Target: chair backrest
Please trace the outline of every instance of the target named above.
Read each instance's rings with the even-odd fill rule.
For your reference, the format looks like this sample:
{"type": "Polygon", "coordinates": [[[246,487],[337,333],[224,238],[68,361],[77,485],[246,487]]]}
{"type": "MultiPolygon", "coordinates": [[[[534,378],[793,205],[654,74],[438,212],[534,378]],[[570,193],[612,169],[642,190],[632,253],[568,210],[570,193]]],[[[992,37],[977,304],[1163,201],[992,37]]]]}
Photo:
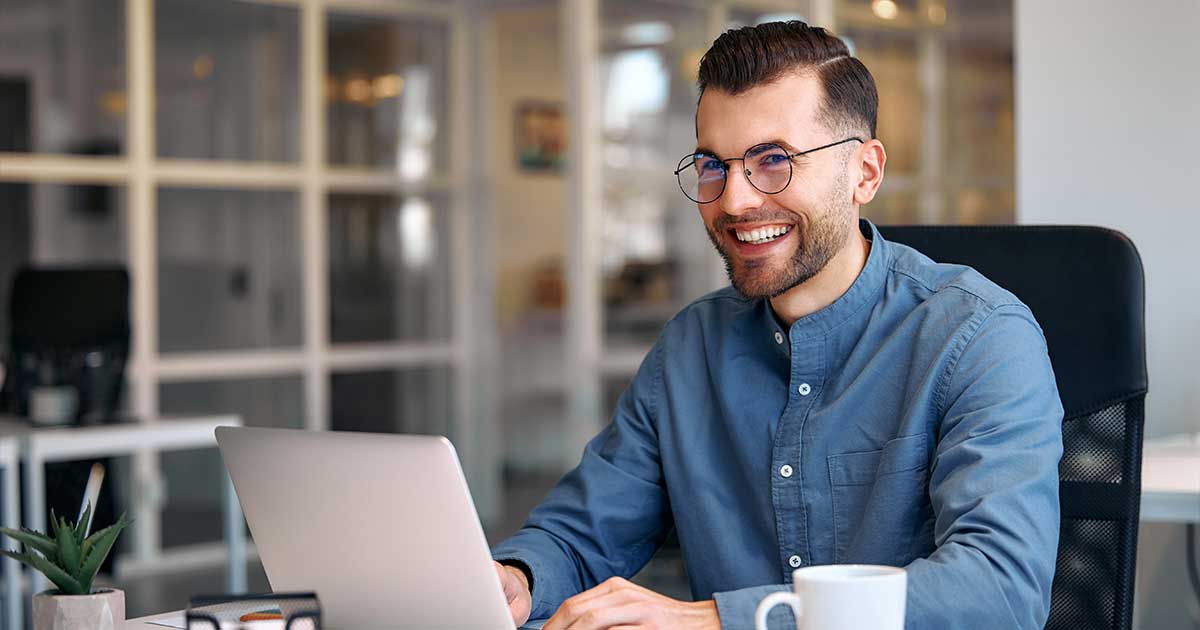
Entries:
{"type": "Polygon", "coordinates": [[[18,413],[27,413],[29,390],[40,384],[41,373],[49,366],[59,384],[71,384],[79,389],[79,418],[105,420],[114,416],[119,403],[130,346],[129,275],[122,267],[78,267],[74,268],[23,268],[16,274],[10,296],[10,322],[9,359],[4,388],[9,406],[18,413]]]}
{"type": "Polygon", "coordinates": [[[905,226],[879,228],[884,238],[913,247],[936,261],[969,265],[1028,304],[1043,329],[1065,412],[1063,431],[1064,453],[1059,468],[1062,521],[1048,630],[1127,630],[1131,628],[1139,510],[1144,397],[1148,387],[1145,357],[1143,268],[1135,246],[1121,233],[1101,228],[1068,226],[905,226]]]}

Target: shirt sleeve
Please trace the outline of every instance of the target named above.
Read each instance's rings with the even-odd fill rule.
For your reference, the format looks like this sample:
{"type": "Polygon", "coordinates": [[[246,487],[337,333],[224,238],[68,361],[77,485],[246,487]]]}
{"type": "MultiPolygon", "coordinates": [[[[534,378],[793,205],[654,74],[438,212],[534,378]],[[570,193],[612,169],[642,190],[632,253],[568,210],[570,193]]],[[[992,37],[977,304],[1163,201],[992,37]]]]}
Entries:
{"type": "Polygon", "coordinates": [[[621,395],[610,424],[586,445],[580,464],[562,478],[516,534],[494,547],[491,554],[496,561],[518,560],[529,567],[533,580],[531,619],[550,617],[564,600],[613,576],[631,577],[646,564],[661,545],[673,524],[663,476],[654,419],[655,403],[661,393],[661,343],[648,354],[627,390],[621,395]]]}
{"type": "MultiPolygon", "coordinates": [[[[773,584],[746,588],[730,591],[714,593],[713,597],[717,608],[722,630],[755,630],[754,621],[758,605],[769,593],[791,590],[789,586],[781,584],[773,584]]],[[[768,630],[795,630],[797,626],[792,610],[787,605],[778,605],[770,612],[767,618],[768,630]]]]}
{"type": "Polygon", "coordinates": [[[1042,629],[1048,616],[1060,524],[1058,464],[1062,453],[1062,407],[1042,331],[1024,305],[1004,305],[993,310],[966,339],[964,348],[950,372],[942,406],[944,413],[930,475],[929,492],[935,516],[934,533],[935,551],[929,556],[908,565],[907,629],[1042,629]]]}

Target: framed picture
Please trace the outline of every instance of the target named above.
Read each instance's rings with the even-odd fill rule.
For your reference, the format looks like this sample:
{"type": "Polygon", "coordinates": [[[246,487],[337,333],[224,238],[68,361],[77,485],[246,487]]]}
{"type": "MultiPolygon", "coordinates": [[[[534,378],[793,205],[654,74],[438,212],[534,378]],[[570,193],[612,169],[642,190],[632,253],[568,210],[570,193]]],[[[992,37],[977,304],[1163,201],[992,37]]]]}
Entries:
{"type": "Polygon", "coordinates": [[[515,135],[516,157],[519,167],[524,171],[559,173],[565,168],[565,144],[566,122],[562,104],[553,102],[527,101],[518,103],[515,114],[515,135]]]}

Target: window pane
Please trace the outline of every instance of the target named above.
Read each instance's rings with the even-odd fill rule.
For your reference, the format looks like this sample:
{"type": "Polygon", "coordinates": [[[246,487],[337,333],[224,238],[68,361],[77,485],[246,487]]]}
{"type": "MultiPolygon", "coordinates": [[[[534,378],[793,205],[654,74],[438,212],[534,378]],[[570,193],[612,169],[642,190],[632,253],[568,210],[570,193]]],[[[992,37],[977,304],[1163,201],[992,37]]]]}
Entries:
{"type": "Polygon", "coordinates": [[[168,352],[298,346],[302,343],[301,266],[296,193],[277,191],[232,191],[197,189],[162,189],[158,194],[159,351],[168,352]]]}
{"type": "Polygon", "coordinates": [[[447,339],[450,331],[452,279],[450,244],[450,209],[445,195],[409,196],[334,194],[329,197],[329,239],[331,338],[334,343],[378,341],[447,339]]]}
{"type": "Polygon", "coordinates": [[[682,306],[715,287],[717,262],[694,204],[683,196],[672,172],[680,157],[694,148],[695,83],[699,60],[711,41],[707,33],[707,11],[674,2],[622,1],[601,4],[603,41],[597,68],[602,102],[602,154],[603,164],[601,265],[603,274],[604,328],[606,346],[647,345],[656,338],[663,324],[682,306]]]}
{"type": "Polygon", "coordinates": [[[326,82],[328,160],[331,164],[391,168],[405,181],[418,180],[444,172],[447,166],[449,55],[449,29],[444,21],[412,17],[396,20],[330,14],[327,21],[328,68],[326,82]]]}
{"type": "Polygon", "coordinates": [[[337,431],[360,431],[380,433],[397,433],[443,435],[454,439],[452,415],[451,392],[453,371],[447,367],[422,367],[395,370],[336,373],[331,376],[331,429],[337,431]]]}
{"type": "Polygon", "coordinates": [[[299,11],[293,8],[223,0],[156,0],[155,15],[156,141],[160,157],[242,160],[291,161],[298,160],[299,130],[299,11]]]}
{"type": "MultiPolygon", "coordinates": [[[[120,187],[84,185],[0,183],[0,300],[7,305],[15,272],[22,266],[105,265],[125,265],[126,213],[125,189],[120,187]]],[[[0,343],[8,345],[10,308],[6,307],[0,310],[0,343]]]]}
{"type": "MultiPolygon", "coordinates": [[[[160,407],[165,421],[170,421],[170,416],[233,413],[240,415],[246,426],[300,428],[304,426],[304,397],[302,376],[283,376],[232,381],[202,381],[164,384],[160,386],[160,407]]],[[[221,502],[225,472],[219,453],[215,448],[162,452],[161,459],[162,472],[167,480],[167,501],[162,514],[162,539],[165,547],[220,540],[223,532],[221,502]]]]}
{"type": "Polygon", "coordinates": [[[63,0],[0,0],[0,151],[103,155],[124,153],[126,104],[125,17],[124,2],[82,2],[63,0]]]}

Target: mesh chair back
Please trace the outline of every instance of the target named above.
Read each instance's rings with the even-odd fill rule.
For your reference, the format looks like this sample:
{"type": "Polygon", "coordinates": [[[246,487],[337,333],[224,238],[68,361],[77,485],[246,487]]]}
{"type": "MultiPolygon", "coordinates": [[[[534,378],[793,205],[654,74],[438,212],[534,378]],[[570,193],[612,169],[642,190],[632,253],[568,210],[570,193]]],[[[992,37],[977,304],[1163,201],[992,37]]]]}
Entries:
{"type": "Polygon", "coordinates": [[[1143,270],[1136,247],[1121,233],[1100,228],[1065,226],[907,226],[879,228],[885,239],[909,245],[936,261],[969,265],[1013,293],[1030,307],[1043,329],[1065,411],[1063,431],[1064,454],[1059,467],[1062,519],[1048,630],[1127,630],[1131,627],[1139,509],[1144,398],[1148,386],[1145,361],[1143,270]]]}

